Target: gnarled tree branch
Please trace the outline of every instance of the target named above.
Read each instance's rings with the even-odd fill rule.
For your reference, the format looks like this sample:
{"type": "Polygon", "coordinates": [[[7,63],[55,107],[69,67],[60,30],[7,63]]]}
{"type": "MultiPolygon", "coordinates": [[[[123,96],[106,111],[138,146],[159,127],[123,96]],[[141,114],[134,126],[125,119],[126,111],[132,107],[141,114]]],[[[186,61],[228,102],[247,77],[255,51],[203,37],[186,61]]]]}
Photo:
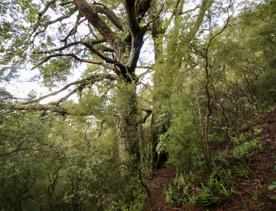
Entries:
{"type": "Polygon", "coordinates": [[[82,14],[87,18],[88,22],[94,26],[108,43],[115,48],[118,47],[118,43],[116,39],[114,38],[116,37],[112,31],[106,24],[99,16],[96,10],[92,7],[84,0],[74,0],[74,4],[75,4],[77,8],[80,12],[82,14]]]}
{"type": "Polygon", "coordinates": [[[125,3],[125,10],[126,10],[128,26],[131,33],[132,38],[136,38],[140,31],[141,30],[136,17],[136,13],[135,6],[136,0],[125,0],[124,5],[125,3]]]}
{"type": "Polygon", "coordinates": [[[0,110],[5,110],[22,111],[49,111],[60,114],[61,115],[68,115],[69,113],[64,108],[53,105],[49,105],[35,104],[29,105],[21,104],[17,104],[13,103],[11,104],[0,104],[0,110]]]}
{"type": "Polygon", "coordinates": [[[91,60],[85,59],[83,59],[72,53],[65,54],[63,53],[55,53],[57,54],[53,54],[48,56],[43,59],[43,61],[42,61],[33,67],[33,69],[38,67],[43,64],[47,62],[52,58],[59,57],[71,57],[80,62],[88,63],[90,64],[103,65],[103,63],[91,60]]]}
{"type": "Polygon", "coordinates": [[[118,18],[114,12],[104,5],[100,4],[96,4],[95,2],[94,6],[95,5],[94,7],[96,12],[106,15],[107,19],[108,17],[109,19],[119,30],[123,31],[124,29],[120,19],[118,18]]]}
{"type": "Polygon", "coordinates": [[[97,75],[92,75],[84,79],[79,80],[69,83],[63,87],[56,91],[52,92],[48,94],[33,100],[28,101],[22,104],[27,104],[36,103],[51,96],[54,96],[66,90],[70,87],[76,85],[86,85],[95,83],[106,79],[109,80],[113,81],[117,79],[116,78],[114,75],[108,74],[95,74],[97,75]]]}

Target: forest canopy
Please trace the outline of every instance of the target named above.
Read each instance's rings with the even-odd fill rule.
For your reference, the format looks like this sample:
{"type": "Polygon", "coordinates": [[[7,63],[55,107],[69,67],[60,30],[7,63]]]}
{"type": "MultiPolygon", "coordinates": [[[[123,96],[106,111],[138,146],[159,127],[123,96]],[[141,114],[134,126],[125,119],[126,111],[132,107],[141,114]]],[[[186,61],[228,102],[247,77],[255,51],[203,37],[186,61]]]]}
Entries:
{"type": "MultiPolygon", "coordinates": [[[[249,167],[251,153],[266,149],[265,144],[256,138],[264,132],[258,126],[248,129],[251,121],[259,115],[274,111],[276,100],[276,0],[128,0],[72,0],[1,0],[0,5],[0,205],[1,210],[156,210],[151,183],[152,174],[168,164],[175,172],[169,186],[163,191],[168,202],[179,207],[187,206],[218,207],[238,194],[237,187],[241,179],[254,180],[254,175],[249,167]],[[21,93],[26,87],[19,82],[26,75],[48,91],[41,94],[36,89],[26,97],[21,93]],[[16,94],[11,88],[14,83],[20,88],[16,94]]],[[[266,199],[275,200],[275,186],[269,186],[272,192],[266,199]]],[[[255,200],[252,206],[259,206],[261,201],[255,200]]],[[[270,204],[264,202],[262,206],[269,208],[270,204]]]]}

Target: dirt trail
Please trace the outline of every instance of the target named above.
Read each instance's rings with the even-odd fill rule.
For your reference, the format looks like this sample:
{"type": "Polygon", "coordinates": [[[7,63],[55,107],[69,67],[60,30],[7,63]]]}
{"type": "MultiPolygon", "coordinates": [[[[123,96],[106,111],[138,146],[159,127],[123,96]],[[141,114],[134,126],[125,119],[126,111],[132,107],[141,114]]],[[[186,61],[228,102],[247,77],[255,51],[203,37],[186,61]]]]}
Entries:
{"type": "MultiPolygon", "coordinates": [[[[167,202],[166,203],[164,192],[165,186],[166,188],[175,176],[176,172],[176,171],[174,167],[167,164],[166,164],[161,167],[161,168],[154,171],[152,173],[150,177],[150,186],[149,184],[150,194],[151,198],[152,210],[157,211],[178,210],[174,208],[173,207],[173,206],[167,202]]],[[[150,204],[148,203],[145,210],[150,211],[150,204]]]]}

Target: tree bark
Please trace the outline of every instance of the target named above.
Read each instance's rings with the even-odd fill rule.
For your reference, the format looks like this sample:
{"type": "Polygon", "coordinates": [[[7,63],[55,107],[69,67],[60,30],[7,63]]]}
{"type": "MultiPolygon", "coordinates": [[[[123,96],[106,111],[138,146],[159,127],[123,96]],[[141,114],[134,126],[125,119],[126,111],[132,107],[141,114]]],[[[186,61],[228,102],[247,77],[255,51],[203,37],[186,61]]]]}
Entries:
{"type": "Polygon", "coordinates": [[[118,84],[117,89],[117,94],[116,103],[118,111],[119,116],[118,133],[119,137],[118,144],[118,150],[119,158],[121,162],[122,166],[122,174],[125,175],[134,167],[138,165],[140,160],[139,145],[141,138],[139,130],[139,116],[137,106],[136,84],[131,82],[121,80],[118,84]]]}
{"type": "MultiPolygon", "coordinates": [[[[156,93],[156,92],[158,85],[159,80],[157,76],[158,74],[157,65],[157,69],[155,66],[154,80],[154,84],[155,90],[153,98],[153,107],[151,123],[151,138],[152,156],[151,160],[153,169],[154,168],[156,168],[157,161],[158,159],[158,155],[156,151],[156,147],[158,143],[158,138],[160,134],[160,129],[157,123],[158,110],[159,111],[160,110],[158,102],[159,104],[158,93],[156,93]]],[[[153,22],[152,33],[154,47],[155,59],[155,64],[159,65],[157,64],[163,63],[162,58],[163,49],[163,45],[162,38],[163,34],[160,32],[161,26],[160,18],[159,17],[153,22]]],[[[156,16],[158,11],[157,10],[157,0],[153,0],[152,3],[152,9],[151,13],[152,18],[156,16]]]]}

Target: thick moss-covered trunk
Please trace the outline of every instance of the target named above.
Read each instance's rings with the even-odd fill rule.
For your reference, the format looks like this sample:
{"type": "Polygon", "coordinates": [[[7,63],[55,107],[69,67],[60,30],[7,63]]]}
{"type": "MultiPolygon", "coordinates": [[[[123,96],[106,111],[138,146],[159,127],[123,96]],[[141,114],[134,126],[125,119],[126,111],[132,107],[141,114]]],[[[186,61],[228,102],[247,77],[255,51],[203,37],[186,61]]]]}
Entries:
{"type": "Polygon", "coordinates": [[[139,147],[139,143],[141,138],[139,130],[139,117],[137,105],[136,84],[131,82],[121,81],[118,83],[117,96],[117,107],[119,116],[118,133],[119,138],[118,145],[118,152],[120,160],[122,164],[122,168],[125,173],[129,171],[134,166],[138,166],[140,158],[139,147]]]}

